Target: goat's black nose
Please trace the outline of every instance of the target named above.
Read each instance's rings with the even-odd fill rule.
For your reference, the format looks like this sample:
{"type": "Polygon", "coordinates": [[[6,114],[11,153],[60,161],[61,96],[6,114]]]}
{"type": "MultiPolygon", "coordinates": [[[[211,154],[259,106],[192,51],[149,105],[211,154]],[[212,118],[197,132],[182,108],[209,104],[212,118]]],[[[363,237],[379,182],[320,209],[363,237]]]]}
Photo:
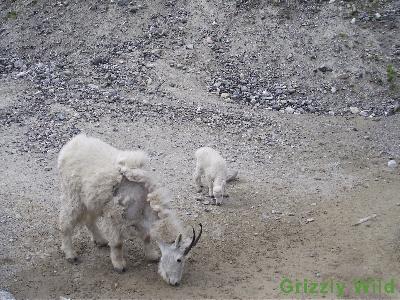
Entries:
{"type": "Polygon", "coordinates": [[[179,282],[177,282],[173,285],[177,287],[178,285],[179,287],[179,282]]]}

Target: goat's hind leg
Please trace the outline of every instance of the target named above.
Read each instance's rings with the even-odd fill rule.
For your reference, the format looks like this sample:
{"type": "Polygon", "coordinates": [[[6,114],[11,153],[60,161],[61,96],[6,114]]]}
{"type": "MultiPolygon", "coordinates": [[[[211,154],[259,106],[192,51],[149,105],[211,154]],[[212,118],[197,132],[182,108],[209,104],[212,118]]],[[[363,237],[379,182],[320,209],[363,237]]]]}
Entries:
{"type": "Polygon", "coordinates": [[[73,248],[72,237],[73,231],[78,222],[82,212],[78,207],[74,207],[70,205],[63,205],[62,210],[61,208],[59,219],[61,234],[61,240],[62,242],[61,249],[64,253],[66,258],[69,262],[77,262],[77,257],[76,253],[73,248]]]}
{"type": "Polygon", "coordinates": [[[203,191],[202,190],[202,183],[201,178],[202,174],[202,170],[198,164],[197,162],[195,171],[193,175],[193,176],[196,187],[196,191],[199,192],[203,191]]]}
{"type": "Polygon", "coordinates": [[[99,247],[104,247],[108,245],[108,241],[104,238],[98,227],[96,223],[96,216],[88,215],[85,222],[86,226],[91,233],[93,242],[99,247]]]}

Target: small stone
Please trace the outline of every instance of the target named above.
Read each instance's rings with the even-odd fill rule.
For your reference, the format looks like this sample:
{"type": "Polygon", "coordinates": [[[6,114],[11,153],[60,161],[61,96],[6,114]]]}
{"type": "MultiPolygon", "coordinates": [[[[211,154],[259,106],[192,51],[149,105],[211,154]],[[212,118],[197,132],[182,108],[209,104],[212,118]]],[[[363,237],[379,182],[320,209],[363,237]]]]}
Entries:
{"type": "Polygon", "coordinates": [[[400,111],[400,102],[398,101],[397,100],[394,104],[393,108],[394,112],[396,112],[400,111]]]}
{"type": "Polygon", "coordinates": [[[194,45],[192,44],[187,44],[186,47],[187,49],[192,50],[194,49],[194,45]]]}
{"type": "Polygon", "coordinates": [[[307,221],[306,222],[307,224],[312,222],[315,220],[313,218],[309,218],[305,220],[307,221]]]}
{"type": "Polygon", "coordinates": [[[378,13],[376,13],[375,16],[377,19],[381,18],[381,15],[378,13]]]}
{"type": "Polygon", "coordinates": [[[28,73],[28,71],[24,71],[19,73],[16,75],[16,78],[21,78],[27,75],[28,73]]]}
{"type": "Polygon", "coordinates": [[[99,86],[98,86],[94,84],[88,84],[88,87],[93,90],[99,90],[99,86]]]}
{"type": "Polygon", "coordinates": [[[210,212],[211,210],[211,209],[207,207],[205,208],[204,209],[205,212],[210,212]]]}
{"type": "Polygon", "coordinates": [[[337,89],[337,88],[333,86],[332,88],[331,86],[331,91],[332,93],[336,93],[337,89]]]}
{"type": "Polygon", "coordinates": [[[45,167],[44,170],[47,171],[51,171],[53,169],[50,167],[45,167]]]}
{"type": "Polygon", "coordinates": [[[209,44],[213,43],[213,41],[211,37],[207,37],[206,40],[207,43],[209,44]]]}
{"type": "Polygon", "coordinates": [[[358,114],[360,112],[359,108],[355,107],[350,107],[349,109],[352,114],[358,114]]]}
{"type": "Polygon", "coordinates": [[[96,65],[105,64],[109,62],[109,58],[107,57],[99,56],[97,57],[96,57],[90,62],[94,65],[96,65]]]}
{"type": "Polygon", "coordinates": [[[347,73],[344,73],[337,75],[337,78],[343,80],[348,79],[350,76],[351,75],[347,73]]]}
{"type": "Polygon", "coordinates": [[[351,24],[355,24],[356,20],[356,18],[352,18],[350,22],[351,24]]]}
{"type": "Polygon", "coordinates": [[[208,200],[206,200],[201,203],[204,205],[209,205],[210,203],[210,201],[208,200]]]}
{"type": "Polygon", "coordinates": [[[229,98],[230,94],[228,93],[221,93],[220,97],[221,95],[221,98],[227,99],[225,98],[229,98]]]}
{"type": "Polygon", "coordinates": [[[292,212],[290,212],[289,211],[288,216],[294,216],[296,215],[292,212]]]}
{"type": "Polygon", "coordinates": [[[64,121],[66,118],[65,114],[61,112],[57,114],[57,117],[59,121],[64,121]]]}
{"type": "Polygon", "coordinates": [[[333,71],[332,68],[326,65],[322,65],[317,69],[320,71],[324,73],[327,72],[331,72],[333,71]]]}
{"type": "Polygon", "coordinates": [[[128,10],[132,13],[136,13],[139,9],[138,7],[134,6],[135,7],[132,7],[128,10]]]}
{"type": "Polygon", "coordinates": [[[294,108],[290,107],[286,107],[285,110],[285,112],[289,114],[293,114],[295,110],[294,108]]]}
{"type": "Polygon", "coordinates": [[[389,160],[387,164],[389,168],[394,169],[397,167],[397,162],[394,160],[389,160]]]}
{"type": "Polygon", "coordinates": [[[359,115],[364,117],[368,117],[369,116],[369,112],[365,110],[364,110],[360,112],[359,115]]]}

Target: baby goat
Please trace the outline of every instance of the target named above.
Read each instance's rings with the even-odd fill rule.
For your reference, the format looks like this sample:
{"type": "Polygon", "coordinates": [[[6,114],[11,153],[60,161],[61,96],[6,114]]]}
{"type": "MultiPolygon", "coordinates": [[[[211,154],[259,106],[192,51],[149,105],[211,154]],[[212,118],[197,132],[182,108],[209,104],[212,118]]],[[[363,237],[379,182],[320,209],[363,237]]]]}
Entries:
{"type": "Polygon", "coordinates": [[[230,175],[228,173],[225,159],[221,156],[219,152],[209,147],[203,147],[198,149],[195,153],[196,161],[196,168],[193,176],[196,186],[198,192],[202,192],[202,177],[204,175],[205,183],[208,187],[209,197],[215,197],[216,205],[220,205],[223,201],[223,197],[225,193],[225,186],[227,182],[233,180],[237,175],[237,171],[230,175]]]}

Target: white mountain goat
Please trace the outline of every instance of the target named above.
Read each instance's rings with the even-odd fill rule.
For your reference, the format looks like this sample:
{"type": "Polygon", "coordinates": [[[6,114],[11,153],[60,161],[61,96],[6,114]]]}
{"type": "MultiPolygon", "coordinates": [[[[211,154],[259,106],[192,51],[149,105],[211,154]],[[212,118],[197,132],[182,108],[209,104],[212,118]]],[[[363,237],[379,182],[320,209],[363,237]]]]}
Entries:
{"type": "Polygon", "coordinates": [[[225,159],[221,156],[219,152],[209,147],[203,147],[198,149],[195,153],[196,161],[196,166],[195,171],[193,175],[197,190],[197,192],[202,192],[202,177],[204,177],[205,181],[204,183],[207,185],[210,198],[211,197],[215,197],[216,203],[218,205],[222,204],[224,193],[225,195],[225,187],[226,183],[236,178],[238,172],[236,171],[229,175],[228,174],[226,163],[225,159]]]}
{"type": "Polygon", "coordinates": [[[177,285],[181,280],[184,264],[188,253],[198,242],[203,231],[200,223],[200,233],[196,238],[195,229],[191,238],[187,236],[179,220],[170,206],[168,194],[164,192],[153,182],[152,175],[144,169],[148,159],[147,155],[141,151],[121,151],[98,139],[81,134],[73,138],[61,149],[58,159],[58,166],[61,180],[62,192],[62,205],[60,213],[60,224],[62,243],[61,247],[68,261],[72,262],[76,261],[77,257],[72,244],[72,236],[74,228],[78,223],[83,223],[91,233],[94,242],[100,246],[109,245],[111,259],[114,269],[120,272],[125,270],[126,264],[123,254],[123,230],[133,225],[144,242],[144,249],[146,258],[153,260],[159,259],[159,254],[152,241],[155,241],[161,251],[161,256],[159,264],[159,273],[166,282],[172,285],[177,285]],[[98,227],[95,220],[104,215],[105,226],[102,233],[98,227]]]}

